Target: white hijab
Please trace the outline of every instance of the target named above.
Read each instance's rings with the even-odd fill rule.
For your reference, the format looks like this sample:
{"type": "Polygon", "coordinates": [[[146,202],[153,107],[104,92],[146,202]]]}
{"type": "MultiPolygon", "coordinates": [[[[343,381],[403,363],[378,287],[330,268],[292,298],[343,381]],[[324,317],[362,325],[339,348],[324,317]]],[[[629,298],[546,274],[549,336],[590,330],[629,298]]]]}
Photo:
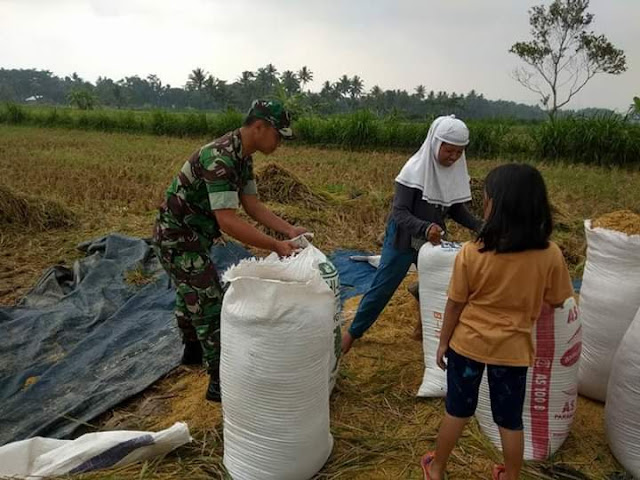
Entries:
{"type": "Polygon", "coordinates": [[[420,149],[407,161],[395,181],[407,187],[421,190],[423,199],[430,203],[447,207],[457,203],[467,202],[471,200],[470,179],[468,174],[465,153],[450,167],[442,166],[437,160],[439,149],[443,142],[459,146],[466,146],[469,142],[469,131],[465,123],[451,115],[436,118],[430,127],[427,137],[420,149]]]}

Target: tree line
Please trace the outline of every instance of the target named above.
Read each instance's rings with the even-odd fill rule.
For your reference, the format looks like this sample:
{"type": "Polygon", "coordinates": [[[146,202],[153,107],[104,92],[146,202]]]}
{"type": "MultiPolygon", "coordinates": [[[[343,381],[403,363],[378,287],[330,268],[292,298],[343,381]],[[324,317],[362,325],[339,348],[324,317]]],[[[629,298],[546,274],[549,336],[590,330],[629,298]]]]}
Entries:
{"type": "Polygon", "coordinates": [[[279,98],[297,113],[312,113],[326,115],[350,112],[367,109],[381,116],[393,115],[410,120],[420,120],[444,113],[454,113],[465,118],[511,118],[521,120],[540,120],[545,118],[544,110],[538,107],[504,100],[490,100],[474,90],[465,94],[452,92],[430,90],[426,85],[418,85],[410,92],[400,89],[383,89],[377,85],[367,88],[363,79],[358,74],[351,77],[345,74],[334,81],[324,81],[318,91],[310,91],[307,86],[314,78],[314,72],[305,65],[297,71],[285,70],[281,72],[271,63],[254,71],[242,71],[234,81],[228,81],[217,77],[200,67],[194,69],[186,75],[185,84],[180,86],[165,84],[156,74],[127,76],[117,80],[101,76],[93,83],[82,78],[76,73],[61,78],[48,70],[26,69],[0,69],[0,101],[18,103],[56,105],[72,105],[81,109],[92,109],[99,106],[116,108],[184,110],[189,109],[220,111],[230,109],[245,111],[254,98],[279,98]]]}

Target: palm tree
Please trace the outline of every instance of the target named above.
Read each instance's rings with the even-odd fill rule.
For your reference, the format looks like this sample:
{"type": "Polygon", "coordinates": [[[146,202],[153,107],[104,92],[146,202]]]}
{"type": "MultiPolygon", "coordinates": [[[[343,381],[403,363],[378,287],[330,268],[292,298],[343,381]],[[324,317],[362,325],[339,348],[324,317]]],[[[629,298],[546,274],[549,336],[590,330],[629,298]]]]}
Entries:
{"type": "Polygon", "coordinates": [[[162,83],[160,79],[157,75],[153,74],[149,74],[147,77],[147,80],[149,84],[155,93],[159,93],[162,92],[162,83]]]}
{"type": "Polygon", "coordinates": [[[346,74],[339,79],[335,86],[335,90],[342,96],[346,95],[350,92],[351,88],[351,81],[346,74]]]}
{"type": "Polygon", "coordinates": [[[71,76],[71,80],[74,84],[78,85],[82,85],[84,82],[82,78],[76,73],[78,72],[73,72],[71,76]]]}
{"type": "Polygon", "coordinates": [[[228,86],[226,81],[215,77],[210,74],[204,82],[204,89],[207,93],[213,100],[218,101],[224,103],[227,98],[227,94],[228,86]]]}
{"type": "Polygon", "coordinates": [[[290,95],[297,93],[300,89],[300,82],[295,73],[291,70],[287,70],[282,73],[281,78],[281,82],[286,92],[290,95]]]}
{"type": "Polygon", "coordinates": [[[208,75],[203,84],[203,89],[213,98],[215,95],[217,87],[218,79],[212,75],[208,75]]]}
{"type": "Polygon", "coordinates": [[[262,68],[259,68],[256,74],[255,78],[257,83],[259,87],[259,91],[260,95],[265,95],[271,93],[279,82],[276,68],[273,64],[269,64],[262,68]]]}
{"type": "Polygon", "coordinates": [[[273,64],[269,63],[265,68],[268,74],[274,78],[276,78],[278,77],[278,73],[277,69],[273,64]]]}
{"type": "Polygon", "coordinates": [[[376,84],[370,91],[366,103],[368,107],[380,113],[384,108],[384,93],[381,88],[376,84]]]}
{"type": "Polygon", "coordinates": [[[319,92],[320,97],[327,101],[331,101],[331,102],[335,101],[336,93],[337,93],[334,87],[330,81],[325,81],[322,86],[320,93],[319,92]]]}
{"type": "Polygon", "coordinates": [[[371,97],[377,98],[381,96],[382,94],[383,93],[381,88],[377,85],[376,85],[371,89],[370,94],[371,97]]]}
{"type": "Polygon", "coordinates": [[[243,71],[241,75],[238,79],[237,82],[242,86],[248,86],[255,79],[255,75],[253,72],[249,71],[243,71]]]}
{"type": "Polygon", "coordinates": [[[215,90],[215,100],[226,105],[228,103],[230,91],[229,90],[229,86],[226,80],[216,79],[215,90]]]}
{"type": "Polygon", "coordinates": [[[420,100],[424,99],[425,98],[426,88],[424,85],[418,85],[415,89],[416,95],[420,100]]]}
{"type": "Polygon", "coordinates": [[[303,87],[303,90],[307,83],[313,80],[313,72],[306,66],[304,66],[299,70],[298,74],[298,78],[301,84],[302,84],[302,89],[303,87]]]}
{"type": "Polygon", "coordinates": [[[359,76],[355,75],[351,80],[351,84],[350,86],[349,93],[351,94],[352,98],[356,98],[360,96],[363,90],[364,86],[364,84],[362,80],[359,76]]]}
{"type": "Polygon", "coordinates": [[[207,78],[207,73],[201,68],[196,68],[190,73],[188,77],[187,88],[189,90],[195,90],[199,91],[203,89],[205,85],[205,82],[207,78]]]}

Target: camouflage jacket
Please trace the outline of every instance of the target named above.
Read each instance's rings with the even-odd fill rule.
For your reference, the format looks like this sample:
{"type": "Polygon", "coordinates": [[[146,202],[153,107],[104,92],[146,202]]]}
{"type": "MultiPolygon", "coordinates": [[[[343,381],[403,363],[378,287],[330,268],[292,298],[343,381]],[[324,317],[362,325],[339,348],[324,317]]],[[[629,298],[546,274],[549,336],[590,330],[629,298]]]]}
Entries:
{"type": "Polygon", "coordinates": [[[167,190],[164,201],[159,210],[154,232],[154,240],[161,247],[188,250],[208,249],[216,238],[220,237],[221,232],[213,211],[220,209],[237,209],[240,203],[240,194],[256,194],[257,190],[253,170],[253,161],[251,156],[243,156],[240,130],[235,130],[198,149],[183,166],[167,190]]]}

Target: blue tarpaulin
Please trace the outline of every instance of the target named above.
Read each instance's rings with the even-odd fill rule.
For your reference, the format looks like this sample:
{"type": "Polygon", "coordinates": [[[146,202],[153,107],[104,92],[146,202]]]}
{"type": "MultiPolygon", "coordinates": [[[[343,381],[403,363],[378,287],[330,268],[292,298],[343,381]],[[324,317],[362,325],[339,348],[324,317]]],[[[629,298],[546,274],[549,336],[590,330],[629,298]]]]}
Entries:
{"type": "Polygon", "coordinates": [[[364,294],[370,285],[376,272],[376,268],[366,262],[349,260],[353,256],[368,256],[373,254],[367,252],[354,250],[337,250],[328,257],[339,272],[341,288],[341,298],[343,302],[348,298],[364,294]]]}
{"type": "MultiPolygon", "coordinates": [[[[146,388],[179,364],[182,350],[180,336],[173,317],[175,294],[169,287],[168,277],[160,267],[149,246],[144,240],[114,234],[80,245],[88,256],[74,263],[74,268],[52,267],[16,307],[0,307],[0,445],[38,435],[61,438],[72,434],[79,426],[146,388]],[[150,284],[139,286],[128,284],[125,274],[133,270],[142,271],[153,279],[150,284]]],[[[213,247],[212,256],[221,271],[250,254],[242,247],[231,242],[213,247]]]]}

